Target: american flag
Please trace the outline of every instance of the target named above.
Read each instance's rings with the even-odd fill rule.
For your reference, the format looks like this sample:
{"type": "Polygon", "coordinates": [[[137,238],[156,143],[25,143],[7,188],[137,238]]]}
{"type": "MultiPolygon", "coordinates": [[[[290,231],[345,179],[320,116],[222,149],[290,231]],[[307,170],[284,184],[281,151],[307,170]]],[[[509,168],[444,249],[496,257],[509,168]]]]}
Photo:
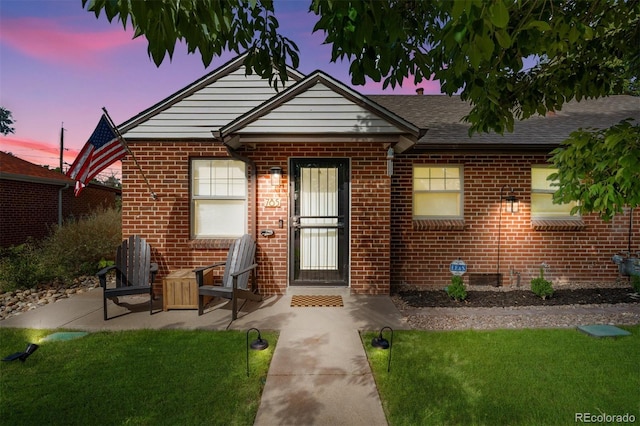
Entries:
{"type": "Polygon", "coordinates": [[[96,128],[68,171],[67,176],[77,181],[74,195],[78,196],[84,187],[96,176],[103,170],[115,162],[121,159],[127,154],[127,150],[104,114],[103,114],[96,128]]]}

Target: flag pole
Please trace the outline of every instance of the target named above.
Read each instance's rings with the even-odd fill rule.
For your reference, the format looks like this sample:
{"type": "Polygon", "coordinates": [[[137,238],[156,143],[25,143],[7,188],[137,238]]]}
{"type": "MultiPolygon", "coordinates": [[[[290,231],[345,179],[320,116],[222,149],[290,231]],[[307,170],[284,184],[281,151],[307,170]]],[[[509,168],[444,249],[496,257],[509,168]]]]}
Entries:
{"type": "Polygon", "coordinates": [[[146,184],[149,189],[152,199],[157,200],[157,194],[153,191],[151,186],[144,172],[138,162],[135,156],[128,146],[124,138],[117,127],[116,127],[107,110],[104,106],[102,109],[109,123],[115,132],[119,140],[133,159],[135,164],[141,173],[146,184]]]}

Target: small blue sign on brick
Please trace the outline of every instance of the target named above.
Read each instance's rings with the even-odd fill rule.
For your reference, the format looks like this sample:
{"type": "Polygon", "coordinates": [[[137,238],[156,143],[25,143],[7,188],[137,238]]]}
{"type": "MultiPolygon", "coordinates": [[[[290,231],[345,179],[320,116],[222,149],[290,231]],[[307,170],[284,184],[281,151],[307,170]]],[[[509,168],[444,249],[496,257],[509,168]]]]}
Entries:
{"type": "Polygon", "coordinates": [[[462,260],[458,259],[453,261],[450,264],[450,272],[454,275],[460,276],[467,272],[467,267],[466,263],[462,260]]]}

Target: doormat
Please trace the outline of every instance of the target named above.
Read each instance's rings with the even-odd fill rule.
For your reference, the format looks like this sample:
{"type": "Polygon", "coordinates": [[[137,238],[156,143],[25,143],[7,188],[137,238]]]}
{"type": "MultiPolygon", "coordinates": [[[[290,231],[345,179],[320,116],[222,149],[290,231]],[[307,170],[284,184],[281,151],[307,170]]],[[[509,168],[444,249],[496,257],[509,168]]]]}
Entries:
{"type": "Polygon", "coordinates": [[[341,296],[337,295],[292,295],[291,307],[343,307],[343,301],[341,296]]]}

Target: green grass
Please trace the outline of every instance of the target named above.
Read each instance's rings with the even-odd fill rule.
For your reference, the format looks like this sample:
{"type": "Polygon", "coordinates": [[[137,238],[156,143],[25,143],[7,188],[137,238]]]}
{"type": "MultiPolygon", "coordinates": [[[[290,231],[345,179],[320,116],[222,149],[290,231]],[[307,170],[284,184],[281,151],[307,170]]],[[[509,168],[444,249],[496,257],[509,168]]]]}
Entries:
{"type": "Polygon", "coordinates": [[[634,335],[615,339],[590,337],[574,329],[474,331],[444,332],[395,331],[391,362],[391,372],[387,372],[388,351],[371,349],[370,341],[377,333],[364,333],[362,337],[374,374],[385,412],[390,425],[576,425],[575,413],[622,415],[629,413],[640,421],[640,326],[624,327],[634,335]]]}
{"type": "MultiPolygon", "coordinates": [[[[277,333],[262,333],[270,344],[268,349],[260,352],[250,351],[250,377],[246,377],[246,333],[236,331],[214,332],[210,331],[141,330],[135,331],[92,333],[76,340],[42,343],[39,349],[23,363],[17,361],[0,363],[0,423],[18,425],[92,424],[109,425],[252,425],[256,415],[269,364],[277,341],[277,333]]],[[[24,350],[27,342],[36,342],[54,331],[16,329],[0,329],[0,357],[24,350]]]]}

